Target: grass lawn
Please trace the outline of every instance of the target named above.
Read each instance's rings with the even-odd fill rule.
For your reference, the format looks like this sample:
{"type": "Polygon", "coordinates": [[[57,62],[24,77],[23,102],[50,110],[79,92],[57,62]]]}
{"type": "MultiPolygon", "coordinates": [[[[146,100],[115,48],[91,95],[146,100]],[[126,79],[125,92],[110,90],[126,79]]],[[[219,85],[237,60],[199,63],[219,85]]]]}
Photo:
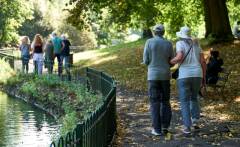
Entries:
{"type": "Polygon", "coordinates": [[[78,66],[84,67],[88,66],[96,68],[104,71],[108,73],[114,77],[117,81],[131,89],[138,90],[145,90],[147,85],[146,84],[146,74],[147,74],[145,66],[140,64],[142,61],[143,43],[144,45],[145,40],[140,40],[138,41],[129,43],[102,49],[94,50],[87,51],[75,54],[74,55],[74,63],[78,66]]]}
{"type": "MultiPolygon", "coordinates": [[[[147,79],[146,81],[147,69],[145,65],[141,65],[143,51],[145,40],[139,40],[139,41],[123,44],[107,48],[94,50],[86,51],[80,53],[74,54],[74,61],[75,65],[83,67],[90,66],[106,72],[113,76],[120,84],[126,86],[129,90],[140,91],[147,91],[147,79]]],[[[219,50],[221,58],[223,58],[224,62],[224,68],[231,70],[231,74],[225,91],[226,97],[225,99],[221,98],[217,95],[210,91],[208,98],[204,100],[203,109],[207,111],[214,111],[213,114],[219,113],[223,118],[231,120],[240,120],[240,87],[238,83],[240,83],[240,41],[235,41],[231,43],[224,43],[210,46],[204,45],[203,48],[204,52],[206,55],[209,53],[209,49],[213,47],[215,49],[219,50]]],[[[175,94],[176,90],[175,80],[171,80],[171,85],[172,93],[175,94]]],[[[206,45],[206,41],[199,42],[206,45]]]]}

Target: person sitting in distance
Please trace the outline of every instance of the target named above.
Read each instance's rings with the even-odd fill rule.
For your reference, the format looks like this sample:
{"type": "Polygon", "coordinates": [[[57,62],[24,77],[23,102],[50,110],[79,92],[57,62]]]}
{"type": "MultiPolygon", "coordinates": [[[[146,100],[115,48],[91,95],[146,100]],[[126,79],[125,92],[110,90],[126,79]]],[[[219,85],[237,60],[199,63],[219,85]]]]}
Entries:
{"type": "Polygon", "coordinates": [[[223,65],[223,61],[220,57],[219,59],[219,51],[214,50],[210,51],[211,58],[210,56],[209,63],[207,64],[206,77],[206,83],[209,84],[216,84],[219,78],[219,72],[223,71],[223,68],[221,66],[223,65]]]}

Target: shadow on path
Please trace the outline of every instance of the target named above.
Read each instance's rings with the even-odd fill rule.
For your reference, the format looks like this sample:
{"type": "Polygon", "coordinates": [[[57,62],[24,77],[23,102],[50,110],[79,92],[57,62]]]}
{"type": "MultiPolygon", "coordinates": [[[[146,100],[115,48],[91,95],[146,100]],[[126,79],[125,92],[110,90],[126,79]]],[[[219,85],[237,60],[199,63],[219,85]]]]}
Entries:
{"type": "Polygon", "coordinates": [[[170,132],[172,132],[171,138],[167,137],[155,137],[151,135],[151,120],[149,110],[149,106],[148,102],[147,93],[141,92],[131,92],[124,88],[125,87],[118,86],[117,93],[117,103],[118,113],[120,118],[120,122],[123,128],[122,133],[120,137],[121,146],[126,147],[166,147],[183,147],[187,146],[191,147],[210,146],[238,147],[240,146],[240,132],[234,132],[231,130],[235,127],[236,128],[240,128],[240,123],[236,122],[220,122],[209,117],[207,112],[202,112],[201,124],[202,128],[199,133],[195,133],[193,136],[185,138],[180,135],[181,127],[181,117],[177,100],[172,96],[171,105],[172,105],[173,115],[171,123],[170,132]]]}

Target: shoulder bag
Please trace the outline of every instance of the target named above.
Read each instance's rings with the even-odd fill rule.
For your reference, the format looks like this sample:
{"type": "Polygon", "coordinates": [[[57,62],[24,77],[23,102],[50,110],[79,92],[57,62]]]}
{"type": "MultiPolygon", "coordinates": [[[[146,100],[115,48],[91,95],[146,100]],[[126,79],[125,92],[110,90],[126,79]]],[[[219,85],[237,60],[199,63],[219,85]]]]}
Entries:
{"type": "Polygon", "coordinates": [[[179,69],[181,65],[184,61],[187,56],[192,48],[192,46],[191,46],[184,58],[176,70],[172,73],[172,77],[173,79],[177,79],[179,75],[179,69]]]}

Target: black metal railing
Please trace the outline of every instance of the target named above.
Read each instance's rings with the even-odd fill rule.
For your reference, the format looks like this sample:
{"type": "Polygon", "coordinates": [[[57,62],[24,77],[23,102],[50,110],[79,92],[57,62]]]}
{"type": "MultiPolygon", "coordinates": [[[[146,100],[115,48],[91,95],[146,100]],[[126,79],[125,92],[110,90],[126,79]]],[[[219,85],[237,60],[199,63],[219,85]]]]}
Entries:
{"type": "Polygon", "coordinates": [[[15,57],[13,55],[13,49],[0,49],[0,59],[4,59],[7,63],[8,62],[12,69],[13,68],[14,70],[14,65],[15,57]]]}
{"type": "Polygon", "coordinates": [[[105,147],[111,144],[115,134],[116,130],[116,88],[115,83],[112,77],[105,73],[96,70],[91,68],[86,68],[86,74],[88,86],[95,92],[99,92],[103,95],[104,101],[103,105],[91,114],[89,118],[83,122],[79,123],[73,131],[67,133],[65,137],[61,137],[56,141],[51,143],[50,147],[63,147],[67,146],[86,147],[105,147]]]}

